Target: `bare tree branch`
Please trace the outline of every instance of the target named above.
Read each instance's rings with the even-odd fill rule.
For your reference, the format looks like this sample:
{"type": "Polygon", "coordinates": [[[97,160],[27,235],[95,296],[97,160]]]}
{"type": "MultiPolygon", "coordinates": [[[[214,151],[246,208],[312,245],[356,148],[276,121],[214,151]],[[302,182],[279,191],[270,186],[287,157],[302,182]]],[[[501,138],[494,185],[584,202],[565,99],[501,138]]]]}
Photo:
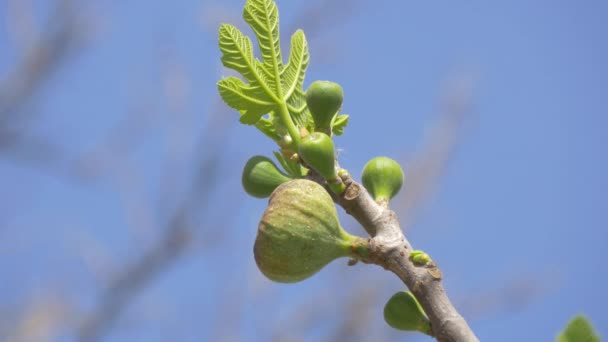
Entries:
{"type": "Polygon", "coordinates": [[[398,195],[393,201],[394,209],[405,219],[401,222],[406,227],[412,223],[417,211],[434,189],[445,170],[459,140],[461,133],[464,119],[471,110],[472,94],[472,80],[467,76],[458,76],[455,81],[448,83],[448,87],[442,99],[442,115],[430,130],[422,146],[410,162],[405,163],[406,182],[407,186],[402,195],[398,195]]]}
{"type": "Polygon", "coordinates": [[[443,287],[441,272],[434,261],[430,262],[423,266],[415,265],[408,257],[410,252],[414,250],[403,234],[396,214],[386,206],[382,206],[376,203],[362,185],[346,177],[345,182],[347,186],[346,191],[336,198],[339,204],[365,228],[371,237],[368,241],[369,256],[362,256],[362,261],[379,265],[396,274],[417,298],[431,321],[432,334],[439,342],[473,342],[478,340],[464,319],[453,306],[443,287]]]}
{"type": "Polygon", "coordinates": [[[186,220],[185,213],[179,212],[175,216],[164,236],[156,246],[143,255],[120,275],[116,279],[104,294],[100,301],[100,305],[94,313],[87,319],[78,332],[78,340],[83,341],[96,341],[100,339],[117,318],[120,313],[130,300],[153,278],[159,274],[167,267],[182,253],[190,238],[186,220]]]}
{"type": "Polygon", "coordinates": [[[192,218],[199,208],[205,208],[208,202],[211,191],[217,184],[217,172],[222,156],[221,149],[208,149],[204,147],[216,144],[216,140],[224,134],[228,128],[224,115],[214,115],[196,151],[209,151],[202,159],[189,193],[178,208],[164,229],[164,235],[155,246],[142,255],[121,274],[112,283],[101,297],[99,306],[92,312],[79,329],[78,334],[79,341],[96,341],[106,334],[124,309],[143,288],[164,271],[181,255],[192,240],[194,226],[192,218]]]}
{"type": "MultiPolygon", "coordinates": [[[[33,118],[37,113],[31,111],[23,110],[32,100],[37,91],[43,86],[53,73],[57,72],[60,68],[76,50],[78,43],[82,41],[84,29],[81,18],[71,0],[59,0],[56,4],[50,17],[42,30],[30,30],[24,27],[15,28],[16,31],[26,31],[28,45],[23,57],[11,70],[6,78],[0,81],[0,150],[4,151],[4,156],[26,164],[43,165],[55,172],[60,168],[61,161],[65,157],[61,148],[41,137],[31,137],[26,131],[25,123],[33,118]]],[[[12,4],[20,9],[13,10],[21,18],[31,18],[31,14],[27,13],[27,5],[21,8],[22,4],[12,4]]]]}
{"type": "Polygon", "coordinates": [[[19,109],[43,83],[52,72],[56,71],[76,45],[79,40],[82,28],[70,0],[63,0],[57,6],[43,34],[29,50],[20,63],[5,80],[0,81],[0,127],[5,126],[9,118],[14,118],[19,109]]]}

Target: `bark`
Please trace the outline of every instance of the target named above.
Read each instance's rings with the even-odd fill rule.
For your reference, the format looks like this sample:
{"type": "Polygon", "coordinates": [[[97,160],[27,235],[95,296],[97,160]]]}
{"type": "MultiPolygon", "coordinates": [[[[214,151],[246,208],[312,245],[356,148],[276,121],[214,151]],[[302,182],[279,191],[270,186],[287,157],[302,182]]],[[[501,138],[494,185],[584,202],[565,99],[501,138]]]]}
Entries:
{"type": "Polygon", "coordinates": [[[385,203],[377,204],[362,185],[347,177],[343,180],[347,186],[346,191],[339,196],[334,197],[339,204],[364,227],[371,237],[369,240],[370,250],[368,257],[363,262],[376,264],[396,274],[416,297],[425,311],[431,322],[432,334],[439,342],[470,342],[479,341],[464,319],[457,311],[449,299],[443,287],[442,274],[435,262],[431,261],[424,265],[415,265],[409,258],[409,253],[413,251],[411,244],[405,237],[401,228],[396,214],[385,203]]]}

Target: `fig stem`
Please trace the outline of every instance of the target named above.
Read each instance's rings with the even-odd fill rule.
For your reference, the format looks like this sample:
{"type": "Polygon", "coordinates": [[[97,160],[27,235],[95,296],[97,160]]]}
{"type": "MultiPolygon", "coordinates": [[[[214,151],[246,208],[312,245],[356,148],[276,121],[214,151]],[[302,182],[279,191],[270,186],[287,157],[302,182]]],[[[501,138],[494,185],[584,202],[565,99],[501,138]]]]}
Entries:
{"type": "Polygon", "coordinates": [[[382,207],[387,208],[389,207],[389,204],[390,200],[388,198],[384,197],[379,197],[376,199],[376,203],[382,207]]]}
{"type": "Polygon", "coordinates": [[[367,239],[358,237],[354,237],[350,243],[351,253],[351,257],[358,261],[367,261],[370,251],[370,243],[367,239]]]}
{"type": "Polygon", "coordinates": [[[285,101],[282,101],[280,105],[279,117],[280,119],[287,129],[289,134],[293,141],[293,145],[296,151],[300,144],[300,136],[299,131],[291,118],[287,104],[285,101]]]}

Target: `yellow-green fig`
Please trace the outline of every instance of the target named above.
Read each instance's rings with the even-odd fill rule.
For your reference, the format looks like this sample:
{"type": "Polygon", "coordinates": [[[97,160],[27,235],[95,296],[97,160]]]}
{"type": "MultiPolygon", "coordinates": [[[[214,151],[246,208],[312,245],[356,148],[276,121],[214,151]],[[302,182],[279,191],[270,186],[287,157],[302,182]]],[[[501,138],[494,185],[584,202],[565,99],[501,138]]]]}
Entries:
{"type": "Polygon", "coordinates": [[[429,335],[431,331],[430,322],[414,295],[408,291],[400,291],[391,297],[386,304],[384,310],[384,317],[386,322],[392,327],[399,330],[410,331],[419,331],[429,335]]]}
{"type": "Polygon", "coordinates": [[[382,201],[387,202],[398,193],[403,183],[404,175],[400,165],[395,161],[387,157],[376,157],[369,161],[364,167],[362,174],[362,182],[364,186],[370,193],[374,199],[378,202],[382,201]]]}
{"type": "Polygon", "coordinates": [[[342,257],[357,258],[366,254],[367,250],[367,241],[349,234],[343,230],[339,223],[334,203],[328,192],[318,183],[303,179],[296,179],[281,185],[271,194],[268,206],[260,222],[254,247],[254,254],[257,265],[263,274],[270,279],[277,282],[290,283],[301,281],[313,275],[334,259],[342,257]]]}
{"type": "Polygon", "coordinates": [[[270,158],[263,156],[254,156],[248,160],[243,170],[242,177],[242,184],[246,192],[250,195],[257,198],[267,198],[280,185],[291,180],[291,178],[280,171],[270,158]]]}
{"type": "Polygon", "coordinates": [[[332,119],[341,107],[344,95],[341,86],[337,83],[329,81],[316,81],[311,83],[306,92],[306,102],[314,121],[317,130],[327,132],[329,135],[332,119]]]}

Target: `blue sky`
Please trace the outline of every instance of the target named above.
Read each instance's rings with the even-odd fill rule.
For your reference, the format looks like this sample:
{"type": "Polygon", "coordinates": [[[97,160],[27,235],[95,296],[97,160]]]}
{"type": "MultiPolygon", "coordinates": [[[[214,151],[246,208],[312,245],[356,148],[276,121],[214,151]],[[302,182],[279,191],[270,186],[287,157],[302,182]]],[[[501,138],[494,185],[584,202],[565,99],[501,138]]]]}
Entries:
{"type": "MultiPolygon", "coordinates": [[[[402,161],[406,169],[443,110],[440,99],[455,79],[472,81],[472,109],[465,119],[458,144],[432,198],[418,213],[407,233],[412,243],[435,258],[444,272],[447,291],[463,303],[521,280],[536,291],[523,305],[517,305],[517,295],[470,319],[470,324],[482,341],[550,341],[572,315],[586,312],[602,335],[608,335],[606,253],[608,200],[607,105],[608,85],[608,4],[604,1],[448,1],[350,2],[333,8],[320,22],[304,21],[303,28],[308,33],[311,58],[305,85],[319,78],[340,82],[345,92],[344,112],[352,116],[345,135],[337,139],[342,165],[358,176],[363,165],[375,155],[386,155],[402,161]]],[[[0,306],[20,305],[23,299],[58,289],[75,295],[86,309],[94,303],[101,286],[77,256],[83,240],[94,240],[118,265],[151,243],[128,228],[145,214],[160,222],[167,219],[162,211],[187,190],[192,158],[201,152],[194,143],[217,108],[216,81],[226,73],[220,66],[216,32],[219,22],[226,21],[245,27],[240,15],[243,1],[183,1],[176,3],[136,0],[90,3],[86,13],[94,29],[81,49],[41,87],[26,110],[38,113],[30,129],[53,141],[75,157],[93,152],[113,126],[141,107],[145,137],[117,168],[134,172],[129,178],[112,169],[101,181],[82,184],[6,158],[0,159],[0,187],[6,195],[0,202],[0,212],[7,213],[0,230],[0,267],[6,280],[0,284],[0,306]],[[174,106],[166,91],[183,83],[167,83],[166,76],[175,66],[186,81],[182,104],[174,106]],[[168,173],[173,185],[169,198],[159,202],[168,173]],[[125,184],[134,189],[131,198],[120,193],[125,184]],[[167,168],[167,159],[177,166],[167,168]]],[[[225,149],[221,184],[209,213],[216,221],[231,216],[222,245],[190,253],[149,287],[128,310],[136,313],[156,304],[168,310],[162,321],[170,328],[159,328],[153,318],[124,332],[118,327],[107,340],[163,340],[161,332],[179,330],[184,341],[212,329],[222,291],[248,296],[258,285],[273,294],[267,307],[247,298],[236,326],[239,339],[263,340],[265,335],[255,327],[261,316],[286,314],[293,302],[300,303],[325,291],[324,286],[345,287],[329,273],[344,271],[344,262],[336,262],[305,283],[290,286],[271,284],[255,274],[251,252],[256,224],[266,202],[249,198],[239,190],[239,170],[251,154],[271,154],[272,144],[250,127],[237,126],[237,112],[223,110],[233,124],[219,146],[204,147],[225,149]]],[[[20,55],[5,24],[0,29],[0,76],[6,75],[20,55]]],[[[278,1],[284,38],[301,11],[320,2],[278,1]]],[[[352,273],[382,278],[394,292],[400,284],[380,271],[361,266],[352,273]]],[[[40,20],[48,17],[47,3],[38,0],[34,7],[40,20]]],[[[344,218],[344,226],[353,233],[363,234],[353,221],[344,218]]],[[[0,18],[7,18],[6,6],[0,6],[0,18]]],[[[408,173],[403,191],[408,191],[408,173]]]]}

